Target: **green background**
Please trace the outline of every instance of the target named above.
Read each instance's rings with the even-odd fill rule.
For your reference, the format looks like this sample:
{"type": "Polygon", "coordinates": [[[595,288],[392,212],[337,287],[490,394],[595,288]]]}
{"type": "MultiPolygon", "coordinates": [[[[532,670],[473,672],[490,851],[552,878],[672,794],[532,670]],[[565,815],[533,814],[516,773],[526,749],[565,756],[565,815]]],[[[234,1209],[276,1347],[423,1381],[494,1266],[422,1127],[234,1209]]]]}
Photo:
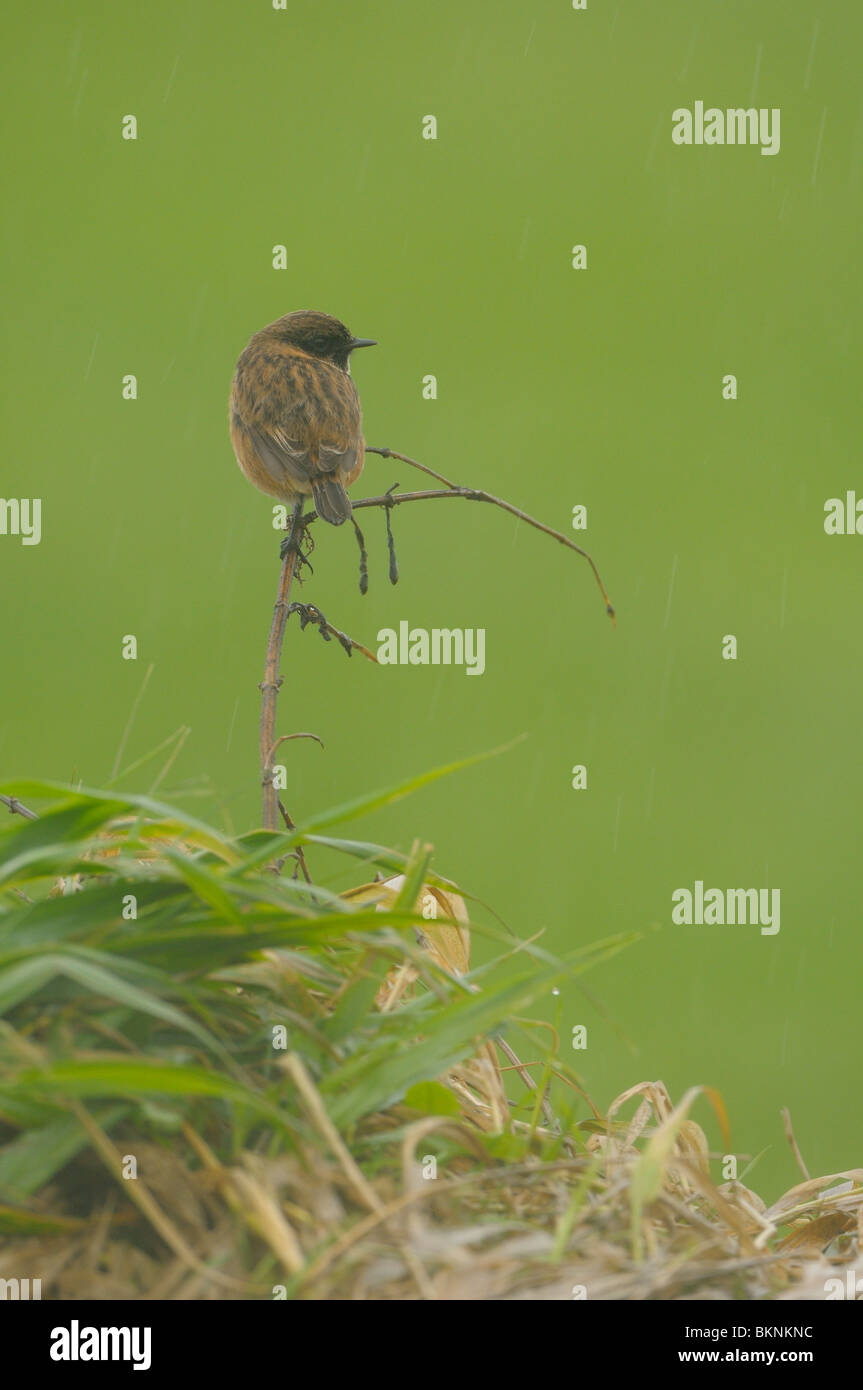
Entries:
{"type": "MultiPolygon", "coordinates": [[[[281,13],[266,0],[150,0],[147,5],[17,6],[4,42],[3,93],[13,132],[7,141],[4,496],[43,498],[42,545],[0,536],[4,664],[0,757],[3,775],[105,783],[148,666],[154,666],[121,761],[127,766],[186,724],[192,731],[158,792],[239,832],[258,822],[257,691],[279,569],[269,503],[239,475],[227,435],[227,394],[234,361],[252,332],[292,308],[322,308],[381,344],[354,361],[368,442],[408,452],[460,482],[492,490],[565,531],[576,502],[588,506],[587,544],[619,610],[615,632],[584,563],[501,513],[462,502],[405,507],[394,515],[402,581],[389,587],[382,514],[364,514],[372,584],[361,598],[352,533],[318,528],[314,575],[302,596],[369,645],[385,625],[486,627],[487,672],[373,666],[289,625],[277,730],[314,730],[325,742],[286,745],[294,818],[449,760],[529,735],[510,752],[435,785],[357,828],[406,848],[417,834],[437,845],[436,867],[494,905],[515,930],[560,951],[614,932],[643,930],[643,939],[588,979],[611,1018],[565,990],[560,1027],[588,1024],[588,1052],[570,1054],[600,1106],[633,1082],[663,1078],[674,1098],[699,1081],[722,1090],[737,1151],[769,1150],[753,1183],[769,1197],[798,1178],[779,1119],[785,1104],[812,1173],[860,1164],[860,538],[824,536],[823,502],[863,483],[852,419],[859,395],[861,116],[856,65],[863,24],[850,4],[695,0],[569,5],[570,0],[292,3],[281,13]],[[671,110],[700,99],[707,105],[781,107],[781,152],[672,145],[671,110]],[[781,888],[782,928],[672,926],[671,892],[699,878],[711,886],[781,888]],[[588,765],[588,790],[571,790],[573,764],[588,765]],[[588,270],[571,269],[573,244],[588,245],[588,270]],[[737,635],[738,661],[720,659],[724,634],[737,635]],[[138,400],[121,399],[123,374],[138,376],[138,400]],[[138,636],[138,661],[120,659],[126,633],[138,636]],[[739,399],[722,400],[724,374],[738,376],[739,399]],[[422,400],[424,374],[437,375],[438,400],[422,400]],[[438,140],[420,138],[424,115],[437,116],[438,140]],[[138,117],[137,142],[120,138],[127,113],[138,117]],[[274,244],[287,245],[288,270],[272,269],[274,244]]],[[[370,457],[356,495],[424,485],[407,467],[370,457]]],[[[121,783],[147,791],[165,753],[121,783]]]]}

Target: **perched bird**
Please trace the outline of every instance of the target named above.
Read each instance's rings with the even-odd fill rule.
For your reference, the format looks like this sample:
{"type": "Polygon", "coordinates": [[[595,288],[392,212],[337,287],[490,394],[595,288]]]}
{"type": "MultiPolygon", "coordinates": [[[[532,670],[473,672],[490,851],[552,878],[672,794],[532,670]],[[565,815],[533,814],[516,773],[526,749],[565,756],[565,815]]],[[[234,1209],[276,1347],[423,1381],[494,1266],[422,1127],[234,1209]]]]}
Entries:
{"type": "Polygon", "coordinates": [[[355,338],[342,322],[326,314],[313,311],[299,311],[287,314],[255,334],[237,361],[230,397],[230,433],[238,465],[249,480],[262,491],[291,505],[311,494],[317,513],[327,522],[339,526],[351,516],[351,505],[345,489],[361,474],[365,454],[359,396],[350,374],[349,360],[353,349],[374,345],[376,340],[355,338]]]}

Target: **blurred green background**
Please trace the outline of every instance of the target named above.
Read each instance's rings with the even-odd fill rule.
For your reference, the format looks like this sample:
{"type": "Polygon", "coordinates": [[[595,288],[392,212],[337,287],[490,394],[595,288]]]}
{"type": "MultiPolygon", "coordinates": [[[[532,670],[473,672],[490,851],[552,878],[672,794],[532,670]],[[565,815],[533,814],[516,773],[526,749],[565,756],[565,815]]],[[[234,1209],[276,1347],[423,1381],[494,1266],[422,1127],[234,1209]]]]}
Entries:
{"type": "MultiPolygon", "coordinates": [[[[857,461],[862,113],[855,65],[863,23],[848,3],[594,0],[580,13],[567,0],[296,2],[280,13],[266,0],[151,0],[145,8],[86,0],[71,7],[20,7],[8,21],[3,66],[11,192],[3,215],[6,280],[4,496],[43,498],[43,540],[37,548],[0,536],[4,664],[2,775],[105,783],[149,666],[153,668],[121,760],[126,767],[186,724],[192,731],[158,793],[237,831],[258,823],[258,688],[279,568],[269,502],[239,475],[227,434],[227,394],[235,359],[253,331],[293,308],[325,309],[381,344],[354,361],[368,442],[404,451],[463,483],[488,488],[565,531],[576,502],[589,507],[585,534],[619,612],[615,632],[584,562],[499,512],[465,503],[405,507],[393,515],[402,581],[388,585],[383,515],[365,513],[371,590],[360,597],[353,534],[318,528],[314,576],[301,595],[362,642],[397,624],[487,628],[487,672],[373,666],[289,624],[278,731],[313,730],[326,742],[285,745],[294,818],[449,760],[529,735],[510,752],[433,786],[362,825],[363,835],[407,848],[416,834],[435,842],[437,868],[493,904],[515,930],[559,951],[618,931],[643,930],[642,940],[589,979],[611,1018],[565,990],[560,1025],[588,1024],[589,1050],[569,1054],[599,1105],[636,1081],[663,1079],[675,1097],[698,1081],[722,1090],[737,1151],[769,1150],[752,1182],[769,1197],[798,1178],[779,1119],[785,1104],[812,1173],[861,1164],[860,829],[861,539],[823,534],[823,502],[863,483],[857,461]],[[700,99],[707,105],[781,107],[781,152],[672,145],[671,110],[700,99]],[[782,928],[672,926],[671,893],[699,878],[710,886],[780,888],[782,928]],[[588,765],[588,790],[570,788],[573,764],[588,765]],[[720,659],[724,634],[738,636],[738,661],[720,659]],[[588,270],[571,269],[573,244],[588,245],[588,270]],[[139,660],[121,660],[121,639],[136,634],[139,660]],[[124,114],[138,117],[138,141],[120,138],[124,114]],[[124,374],[138,376],[138,400],[121,399],[124,374]],[[722,400],[724,374],[738,376],[739,399],[722,400]],[[420,138],[424,115],[437,116],[438,140],[420,138]],[[271,268],[276,243],[288,247],[288,270],[271,268]],[[438,377],[438,400],[422,399],[425,374],[438,377]]],[[[424,484],[402,464],[370,458],[356,495],[424,484]]],[[[166,754],[125,778],[128,790],[148,790],[166,754]]]]}

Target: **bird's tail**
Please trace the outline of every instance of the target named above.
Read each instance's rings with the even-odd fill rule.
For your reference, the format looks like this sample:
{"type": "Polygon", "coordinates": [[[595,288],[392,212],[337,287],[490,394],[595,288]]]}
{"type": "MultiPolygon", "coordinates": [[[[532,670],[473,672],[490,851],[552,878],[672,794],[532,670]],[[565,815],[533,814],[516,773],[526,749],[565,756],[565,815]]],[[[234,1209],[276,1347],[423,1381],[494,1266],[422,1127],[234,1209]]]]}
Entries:
{"type": "Polygon", "coordinates": [[[352,514],[351,502],[342,484],[337,478],[331,476],[315,480],[312,485],[315,508],[324,521],[337,526],[343,524],[352,514]]]}

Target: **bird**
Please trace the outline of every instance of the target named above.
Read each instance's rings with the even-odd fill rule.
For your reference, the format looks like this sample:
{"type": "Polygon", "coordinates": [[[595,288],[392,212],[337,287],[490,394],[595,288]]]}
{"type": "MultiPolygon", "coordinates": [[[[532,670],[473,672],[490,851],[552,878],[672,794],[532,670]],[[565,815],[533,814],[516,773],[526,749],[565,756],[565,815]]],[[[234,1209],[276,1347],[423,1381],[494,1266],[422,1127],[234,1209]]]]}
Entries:
{"type": "Polygon", "coordinates": [[[259,490],[294,506],[310,495],[320,518],[337,527],[353,516],[347,489],[361,474],[365,457],[360,399],[350,373],[350,356],[355,349],[376,345],[376,340],[354,337],[344,323],[326,313],[305,310],[288,313],[253,335],[237,361],[230,392],[229,423],[234,454],[243,473],[259,490]]]}

